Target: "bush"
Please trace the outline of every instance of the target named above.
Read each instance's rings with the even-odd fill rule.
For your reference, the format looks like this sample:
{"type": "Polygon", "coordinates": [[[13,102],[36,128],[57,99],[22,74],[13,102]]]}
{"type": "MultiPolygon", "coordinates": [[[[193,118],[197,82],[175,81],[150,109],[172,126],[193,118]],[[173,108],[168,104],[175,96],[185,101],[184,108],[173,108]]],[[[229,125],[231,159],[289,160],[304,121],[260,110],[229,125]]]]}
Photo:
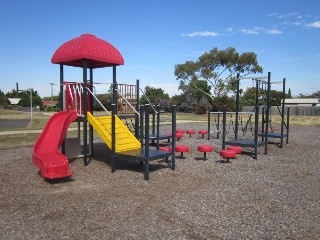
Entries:
{"type": "Polygon", "coordinates": [[[210,106],[209,101],[208,103],[207,99],[203,98],[201,100],[197,102],[195,112],[197,114],[206,114],[208,109],[210,106]]]}
{"type": "MultiPolygon", "coordinates": [[[[226,106],[226,110],[229,111],[235,111],[236,109],[236,102],[234,98],[233,97],[229,97],[226,95],[223,96],[215,97],[213,103],[211,107],[212,107],[212,111],[222,111],[224,110],[224,106],[226,106]]],[[[241,109],[241,106],[239,106],[239,109],[241,109]]]]}

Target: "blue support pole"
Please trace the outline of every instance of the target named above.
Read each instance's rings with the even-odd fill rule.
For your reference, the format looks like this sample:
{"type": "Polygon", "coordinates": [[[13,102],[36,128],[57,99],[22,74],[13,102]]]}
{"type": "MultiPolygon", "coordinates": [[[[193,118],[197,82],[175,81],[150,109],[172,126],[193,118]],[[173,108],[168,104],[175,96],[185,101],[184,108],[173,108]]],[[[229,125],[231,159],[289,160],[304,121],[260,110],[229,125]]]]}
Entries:
{"type": "Polygon", "coordinates": [[[175,154],[176,138],[176,105],[173,105],[172,108],[172,159],[171,170],[175,170],[176,165],[175,160],[175,154]]]}
{"type": "Polygon", "coordinates": [[[145,148],[144,146],[145,154],[144,171],[144,179],[147,180],[149,179],[149,122],[150,106],[151,105],[147,104],[145,106],[145,148]]]}
{"type": "Polygon", "coordinates": [[[116,155],[115,157],[116,149],[116,135],[115,128],[116,130],[115,121],[115,116],[116,108],[115,104],[112,104],[112,121],[111,130],[112,144],[111,155],[112,153],[111,160],[112,172],[115,172],[115,165],[116,155]]]}
{"type": "Polygon", "coordinates": [[[83,112],[84,116],[83,127],[83,142],[84,166],[87,166],[88,164],[88,158],[87,160],[88,155],[87,136],[87,90],[86,92],[87,84],[87,60],[83,60],[83,81],[84,85],[83,98],[84,98],[83,103],[83,112]]]}

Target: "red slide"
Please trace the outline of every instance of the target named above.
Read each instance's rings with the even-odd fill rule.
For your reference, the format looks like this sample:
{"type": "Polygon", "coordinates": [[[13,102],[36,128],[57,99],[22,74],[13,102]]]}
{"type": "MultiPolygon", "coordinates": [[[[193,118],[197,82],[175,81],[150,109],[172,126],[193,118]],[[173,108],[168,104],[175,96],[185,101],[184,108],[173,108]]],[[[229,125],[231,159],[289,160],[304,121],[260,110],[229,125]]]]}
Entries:
{"type": "Polygon", "coordinates": [[[36,143],[33,150],[33,162],[40,170],[41,176],[47,179],[54,179],[72,176],[72,174],[69,169],[68,159],[60,152],[60,148],[63,141],[66,135],[67,130],[70,124],[77,119],[77,115],[75,111],[70,112],[62,111],[53,115],[48,121],[44,129],[36,143]]]}

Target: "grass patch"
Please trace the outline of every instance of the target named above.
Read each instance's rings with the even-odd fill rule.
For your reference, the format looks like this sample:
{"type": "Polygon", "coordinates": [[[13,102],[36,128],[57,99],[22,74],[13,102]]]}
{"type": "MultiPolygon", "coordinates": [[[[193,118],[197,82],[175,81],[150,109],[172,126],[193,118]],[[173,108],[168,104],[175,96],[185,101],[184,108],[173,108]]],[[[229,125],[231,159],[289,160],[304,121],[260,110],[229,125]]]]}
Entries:
{"type": "MultiPolygon", "coordinates": [[[[16,147],[25,146],[33,146],[41,133],[37,133],[21,134],[20,133],[15,135],[10,135],[0,136],[0,149],[12,148],[16,147]]],[[[1,128],[0,132],[9,131],[39,130],[43,129],[48,120],[54,113],[41,112],[37,112],[33,114],[33,121],[25,128],[1,128]]],[[[320,116],[290,116],[290,126],[320,126],[320,116]]],[[[177,113],[177,121],[195,121],[193,122],[188,122],[188,124],[192,124],[197,125],[207,124],[207,114],[198,115],[190,113],[177,113]],[[203,121],[202,123],[196,121],[203,121]]],[[[30,113],[26,112],[21,112],[9,110],[0,110],[0,119],[26,119],[30,118],[30,113]]],[[[281,119],[279,115],[271,115],[271,125],[274,127],[280,127],[281,119]]],[[[161,113],[161,117],[160,124],[171,122],[171,113],[161,113]]],[[[68,137],[77,137],[77,130],[68,130],[68,137]]],[[[235,121],[235,114],[231,115],[227,115],[227,124],[235,121]]],[[[212,128],[217,119],[216,115],[211,115],[211,122],[212,128]]],[[[248,115],[243,115],[242,122],[244,126],[248,119],[248,115]]],[[[72,123],[69,128],[77,128],[78,123],[72,123]]],[[[99,137],[94,130],[94,139],[99,139],[99,137]]],[[[259,125],[261,125],[261,114],[259,117],[259,125]]],[[[252,125],[254,125],[254,116],[252,116],[252,125]]],[[[152,119],[150,115],[150,124],[152,123],[152,119]]],[[[222,114],[220,117],[220,121],[222,121],[222,114]]],[[[81,132],[81,140],[82,138],[82,130],[81,132]]],[[[82,122],[81,125],[82,128],[82,122]]]]}
{"type": "Polygon", "coordinates": [[[15,135],[10,135],[0,136],[0,149],[4,149],[20,147],[25,146],[33,146],[39,137],[40,134],[13,134],[15,135]]]}

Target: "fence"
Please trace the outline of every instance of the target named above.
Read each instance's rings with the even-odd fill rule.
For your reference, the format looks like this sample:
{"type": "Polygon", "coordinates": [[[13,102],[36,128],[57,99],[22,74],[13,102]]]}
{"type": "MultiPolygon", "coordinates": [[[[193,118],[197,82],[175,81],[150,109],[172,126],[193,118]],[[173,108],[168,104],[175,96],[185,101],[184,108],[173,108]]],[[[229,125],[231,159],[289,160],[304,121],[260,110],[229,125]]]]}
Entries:
{"type": "MultiPolygon", "coordinates": [[[[320,106],[290,106],[290,115],[293,116],[320,116],[320,106]]],[[[279,112],[277,107],[276,106],[272,106],[270,109],[270,114],[273,115],[279,115],[279,112]]],[[[254,106],[244,106],[242,111],[248,112],[246,111],[252,111],[254,108],[254,106]]],[[[285,104],[285,115],[287,111],[287,106],[285,104]]],[[[261,114],[262,110],[262,106],[261,105],[259,111],[261,114]]],[[[281,105],[279,108],[280,108],[281,111],[281,105]]]]}

